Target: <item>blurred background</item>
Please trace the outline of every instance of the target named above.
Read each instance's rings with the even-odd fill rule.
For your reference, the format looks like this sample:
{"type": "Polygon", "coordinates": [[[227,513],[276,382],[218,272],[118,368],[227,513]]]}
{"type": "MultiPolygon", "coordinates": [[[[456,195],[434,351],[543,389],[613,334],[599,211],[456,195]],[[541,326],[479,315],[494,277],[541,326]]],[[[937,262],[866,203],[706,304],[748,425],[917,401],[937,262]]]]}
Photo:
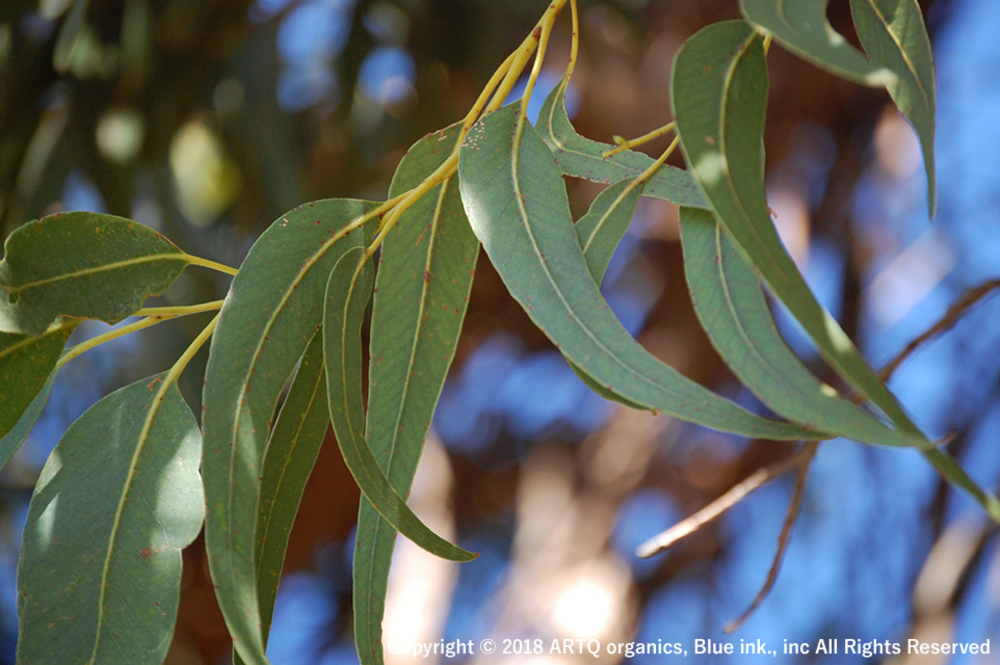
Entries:
{"type": "MultiPolygon", "coordinates": [[[[808,475],[798,519],[774,590],[738,631],[727,637],[721,629],[749,606],[766,579],[795,485],[795,472],[780,477],[674,548],[649,560],[635,557],[637,545],[708,504],[757,469],[792,455],[793,445],[745,440],[617,406],[589,392],[506,292],[483,255],[454,368],[444,389],[410,503],[432,526],[482,555],[463,566],[435,559],[399,540],[388,601],[384,643],[523,638],[594,638],[607,641],[763,640],[780,652],[771,662],[859,663],[863,656],[843,654],[843,640],[992,641],[992,656],[867,659],[897,663],[995,663],[1000,645],[1000,538],[981,510],[939,479],[918,454],[834,440],[821,445],[808,475]],[[820,638],[841,638],[839,656],[781,655],[782,640],[815,643],[820,638]]],[[[28,220],[59,210],[89,209],[129,217],[162,232],[187,251],[235,266],[272,219],[302,202],[325,197],[384,198],[395,166],[413,141],[462,117],[493,70],[534,25],[545,4],[536,0],[5,0],[0,6],[0,228],[5,236],[28,220]]],[[[1000,276],[1000,8],[995,0],[921,1],[934,45],[938,79],[939,216],[928,220],[925,179],[917,139],[884,93],[840,81],[773,47],[767,138],[769,202],[786,245],[815,291],[878,368],[939,318],[964,290],[1000,276]]],[[[683,40],[708,22],[738,17],[737,0],[581,0],[581,57],[570,89],[569,108],[579,132],[599,140],[637,136],[668,121],[670,61],[683,40]]],[[[307,490],[290,545],[268,651],[274,665],[355,663],[350,611],[352,542],[358,494],[330,441],[307,490]]],[[[1000,298],[987,296],[947,333],[920,347],[896,372],[890,385],[926,432],[936,437],[954,434],[950,447],[978,482],[997,490],[1000,472],[1000,298]]],[[[0,662],[13,663],[17,632],[15,581],[19,541],[33,482],[67,425],[106,392],[168,367],[208,319],[189,316],[89,351],[64,369],[28,442],[0,478],[0,662]]],[[[762,408],[728,373],[697,325],[684,283],[676,207],[644,199],[602,287],[621,322],[653,353],[693,378],[755,410],[762,408]]],[[[229,663],[231,644],[215,603],[202,546],[186,550],[181,609],[168,663],[229,663]]],[[[194,268],[158,299],[161,304],[188,304],[224,297],[228,279],[194,268]]],[[[569,16],[558,23],[535,106],[561,75],[569,49],[569,16]]],[[[775,314],[791,347],[821,376],[830,376],[801,332],[779,309],[775,314]]],[[[490,656],[489,661],[592,663],[592,655],[490,656]]],[[[829,2],[832,25],[856,43],[847,0],[829,2]]],[[[582,214],[601,186],[569,181],[573,212],[582,214]]],[[[186,397],[197,407],[205,354],[182,378],[186,397]]],[[[76,332],[78,340],[107,328],[87,323],[76,332]]],[[[642,148],[655,155],[667,145],[665,137],[642,148]]],[[[741,658],[698,656],[705,664],[741,658]]],[[[389,664],[412,658],[386,653],[389,664]]]]}

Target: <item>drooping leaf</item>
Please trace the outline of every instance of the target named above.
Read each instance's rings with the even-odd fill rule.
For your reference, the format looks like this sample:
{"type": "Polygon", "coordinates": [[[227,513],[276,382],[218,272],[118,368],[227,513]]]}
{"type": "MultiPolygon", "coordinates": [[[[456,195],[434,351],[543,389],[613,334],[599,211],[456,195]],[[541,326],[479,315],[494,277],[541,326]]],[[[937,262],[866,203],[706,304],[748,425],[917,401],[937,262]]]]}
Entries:
{"type": "MultiPolygon", "coordinates": [[[[576,132],[570,121],[565,108],[565,96],[568,79],[564,78],[551,92],[545,101],[539,115],[539,133],[551,150],[563,174],[596,182],[611,184],[635,178],[653,164],[654,160],[643,153],[627,150],[605,158],[603,154],[616,146],[587,139],[576,132]]],[[[688,172],[669,165],[664,165],[642,187],[642,195],[669,201],[678,205],[707,208],[707,203],[688,172]]]]}
{"type": "Polygon", "coordinates": [[[324,357],[327,373],[327,392],[331,419],[345,463],[367,500],[395,529],[432,554],[456,561],[469,561],[477,556],[454,545],[436,535],[416,517],[386,479],[364,437],[364,407],[362,391],[361,329],[373,284],[373,269],[370,261],[361,262],[364,248],[354,248],[345,253],[331,274],[327,288],[323,323],[324,357]]]}
{"type": "Polygon", "coordinates": [[[6,465],[25,441],[44,408],[47,401],[57,374],[57,372],[52,372],[41,389],[34,397],[22,414],[13,428],[0,439],[0,468],[6,465]]]}
{"type": "Polygon", "coordinates": [[[256,531],[256,557],[257,583],[263,639],[266,645],[289,537],[306,484],[312,472],[329,424],[322,342],[322,335],[316,334],[305,351],[273,429],[264,458],[256,531]]]}
{"type": "Polygon", "coordinates": [[[894,81],[897,75],[877,62],[870,62],[863,53],[849,43],[845,37],[834,30],[827,18],[826,10],[829,0],[800,0],[793,2],[782,0],[740,0],[740,7],[745,18],[772,36],[783,46],[796,55],[842,78],[858,83],[874,87],[882,87],[894,81]]]}
{"type": "Polygon", "coordinates": [[[609,263],[615,250],[628,228],[635,214],[639,199],[639,187],[631,187],[631,181],[622,181],[609,186],[594,199],[587,213],[576,222],[575,226],[579,244],[585,257],[588,269],[595,282],[600,285],[609,263]]]}
{"type": "Polygon", "coordinates": [[[548,148],[531,125],[525,124],[520,142],[515,142],[518,108],[517,104],[487,115],[474,126],[461,150],[459,169],[462,198],[471,224],[511,294],[568,359],[609,390],[646,408],[660,409],[679,418],[724,431],[756,437],[780,439],[815,438],[815,434],[803,428],[755,416],[684,377],[645,351],[617,321],[590,275],[572,224],[563,177],[548,148]]]}
{"type": "Polygon", "coordinates": [[[931,46],[918,0],[851,0],[851,9],[859,39],[872,61],[894,72],[897,78],[887,85],[890,95],[902,114],[910,121],[920,138],[928,181],[928,203],[931,216],[936,212],[936,187],[934,149],[935,121],[935,77],[931,46]]]}
{"type": "Polygon", "coordinates": [[[321,325],[324,293],[329,272],[346,249],[364,243],[364,233],[360,228],[341,238],[346,225],[374,208],[373,203],[340,199],[318,201],[304,205],[280,217],[254,244],[233,282],[212,340],[204,391],[203,429],[205,440],[203,465],[207,506],[206,545],[218,601],[240,656],[249,665],[264,665],[265,660],[258,604],[255,565],[255,537],[264,453],[278,398],[307,345],[321,325]]]}
{"type": "Polygon", "coordinates": [[[7,303],[0,293],[0,331],[40,335],[60,316],[98,319],[113,325],[138,310],[146,297],[159,294],[172,283],[188,263],[187,255],[161,235],[138,223],[109,215],[86,212],[70,212],[49,216],[22,226],[12,233],[5,242],[5,257],[0,263],[0,286],[7,294],[7,303]]]}
{"type": "MultiPolygon", "coordinates": [[[[408,494],[444,380],[453,359],[466,310],[480,244],[469,227],[459,195],[456,175],[429,192],[402,216],[382,245],[372,310],[368,412],[366,434],[370,448],[393,488],[401,497],[408,494]]],[[[363,664],[383,662],[380,638],[389,569],[396,533],[365,498],[361,498],[355,544],[353,593],[355,642],[363,664]]],[[[446,160],[456,144],[459,126],[455,125],[425,137],[412,146],[399,164],[388,194],[394,197],[416,186],[446,160]]]]}
{"type": "Polygon", "coordinates": [[[774,411],[794,422],[803,423],[834,436],[843,436],[867,443],[903,446],[921,444],[922,440],[888,428],[837,393],[832,387],[819,381],[787,346],[775,326],[760,286],[760,279],[734,245],[722,225],[707,211],[681,207],[680,214],[685,271],[696,314],[716,349],[740,380],[774,411]]]}
{"type": "Polygon", "coordinates": [[[68,429],[43,469],[30,504],[18,569],[19,638],[17,660],[24,663],[157,664],[162,663],[173,634],[179,597],[182,564],[181,549],[193,541],[200,530],[204,514],[204,502],[199,470],[201,439],[194,417],[174,384],[164,391],[161,375],[136,382],[100,400],[68,429]]]}
{"type": "MultiPolygon", "coordinates": [[[[0,386],[4,386],[0,398],[0,439],[6,436],[17,424],[36,396],[41,391],[58,360],[60,353],[76,324],[72,320],[53,325],[40,336],[32,336],[0,332],[0,386]]],[[[0,452],[0,467],[7,461],[0,452]]]]}

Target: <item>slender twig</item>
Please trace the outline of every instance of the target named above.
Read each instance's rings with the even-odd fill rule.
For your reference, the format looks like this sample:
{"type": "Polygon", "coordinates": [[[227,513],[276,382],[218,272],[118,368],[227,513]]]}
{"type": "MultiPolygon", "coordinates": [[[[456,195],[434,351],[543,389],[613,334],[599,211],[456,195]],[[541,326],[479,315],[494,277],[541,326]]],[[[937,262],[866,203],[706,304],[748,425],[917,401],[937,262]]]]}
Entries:
{"type": "Polygon", "coordinates": [[[726,633],[731,633],[738,629],[766,598],[772,589],[780,571],[781,564],[789,543],[791,532],[799,512],[804,495],[805,484],[810,464],[816,453],[819,441],[807,442],[799,454],[805,457],[801,459],[795,486],[787,515],[778,540],[778,548],[764,584],[751,604],[737,619],[726,625],[722,630],[726,633]]]}
{"type": "Polygon", "coordinates": [[[979,286],[969,289],[954,303],[949,308],[943,317],[922,334],[913,340],[892,360],[879,371],[879,376],[883,381],[887,381],[902,362],[920,346],[932,338],[948,330],[956,324],[965,311],[991,292],[1000,288],[1000,279],[994,279],[979,286]]]}
{"type": "Polygon", "coordinates": [[[648,540],[637,549],[637,555],[641,557],[650,557],[668,548],[677,542],[700,530],[705,525],[713,521],[744,499],[748,495],[777,477],[792,469],[800,467],[812,458],[814,446],[807,445],[791,456],[759,469],[702,509],[667,530],[648,540]]]}

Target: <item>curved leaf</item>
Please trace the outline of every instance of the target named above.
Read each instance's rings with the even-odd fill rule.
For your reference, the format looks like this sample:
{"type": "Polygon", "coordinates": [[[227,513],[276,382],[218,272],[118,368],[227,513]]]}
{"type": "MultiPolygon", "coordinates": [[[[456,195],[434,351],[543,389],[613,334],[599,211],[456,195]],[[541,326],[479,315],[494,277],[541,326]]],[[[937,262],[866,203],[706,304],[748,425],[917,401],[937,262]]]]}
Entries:
{"type": "Polygon", "coordinates": [[[199,470],[201,439],[194,417],[174,384],[163,391],[162,375],[139,381],[105,397],[83,414],[66,432],[43,469],[30,504],[18,569],[19,638],[17,660],[24,663],[161,664],[170,643],[177,614],[182,564],[181,549],[194,540],[200,530],[205,510],[199,470]]]}
{"type": "MultiPolygon", "coordinates": [[[[457,178],[453,176],[421,198],[403,215],[382,245],[372,310],[368,413],[366,434],[370,448],[393,488],[401,496],[408,495],[437,400],[454,355],[467,305],[480,244],[468,225],[458,192],[457,178]]],[[[382,663],[381,628],[389,569],[396,533],[365,498],[361,501],[355,545],[353,599],[356,648],[364,663],[382,663]]],[[[457,140],[459,125],[428,135],[412,146],[398,167],[388,194],[393,197],[416,186],[450,156],[457,140]]]]}
{"type": "Polygon", "coordinates": [[[755,416],[688,379],[650,355],[625,330],[611,312],[590,275],[572,224],[565,187],[551,153],[530,124],[525,125],[519,146],[514,142],[519,106],[513,105],[486,116],[473,127],[461,150],[459,170],[463,202],[473,228],[512,295],[569,360],[608,389],[644,407],[660,409],[679,418],[721,430],[755,437],[781,439],[815,438],[815,434],[803,428],[755,416]]]}
{"type": "Polygon", "coordinates": [[[327,286],[323,328],[324,358],[327,369],[327,389],[331,421],[346,464],[367,499],[394,528],[430,553],[455,561],[469,561],[477,556],[454,545],[436,535],[416,517],[386,479],[364,437],[364,407],[361,388],[362,378],[361,328],[373,285],[373,270],[370,260],[361,262],[365,249],[358,247],[345,253],[331,274],[327,286]]]}
{"type": "Polygon", "coordinates": [[[910,121],[920,138],[928,181],[928,203],[931,216],[936,212],[936,188],[934,150],[935,120],[935,77],[931,46],[920,7],[916,0],[851,0],[851,8],[859,39],[872,61],[896,73],[896,80],[887,85],[890,94],[902,114],[910,121]]]}
{"type": "MultiPolygon", "coordinates": [[[[552,152],[563,174],[592,181],[611,184],[626,180],[634,179],[654,163],[653,159],[642,153],[626,150],[606,158],[602,155],[616,146],[591,140],[578,134],[570,121],[565,108],[565,96],[568,78],[564,77],[560,83],[551,91],[539,113],[539,133],[552,152]]],[[[709,207],[688,171],[664,164],[643,186],[642,195],[672,202],[678,205],[697,207],[709,207]]]]}
{"type": "MultiPolygon", "coordinates": [[[[77,323],[71,321],[53,325],[40,336],[32,336],[0,332],[0,384],[4,389],[0,396],[0,441],[15,427],[38,393],[42,390],[59,359],[60,353],[77,323]]],[[[0,468],[9,458],[4,457],[0,446],[0,468]]]]}
{"type": "Polygon", "coordinates": [[[49,216],[22,226],[12,233],[5,242],[5,257],[0,263],[0,287],[7,292],[8,303],[0,299],[0,331],[40,335],[59,316],[99,319],[113,325],[140,309],[146,297],[159,294],[170,285],[188,264],[187,255],[161,235],[138,223],[110,215],[85,212],[70,212],[49,216]]]}
{"type": "Polygon", "coordinates": [[[25,441],[44,408],[58,372],[51,372],[41,390],[37,393],[22,414],[12,429],[0,439],[0,468],[6,465],[25,441]]]}
{"type": "Polygon", "coordinates": [[[829,0],[800,0],[793,2],[782,0],[740,0],[741,11],[745,18],[772,36],[787,49],[802,58],[842,78],[858,83],[874,87],[882,87],[894,82],[896,78],[895,73],[876,62],[871,62],[843,36],[835,31],[827,19],[826,10],[829,0]]]}
{"type": "Polygon", "coordinates": [[[347,224],[374,208],[372,203],[348,200],[323,200],[301,206],[278,219],[255,243],[234,280],[213,336],[204,391],[202,422],[205,440],[203,465],[207,507],[206,524],[206,546],[219,604],[240,656],[250,665],[266,664],[261,631],[255,567],[255,536],[264,450],[279,397],[311,338],[321,326],[324,291],[330,271],[346,249],[365,243],[360,229],[338,239],[347,224]]]}
{"type": "Polygon", "coordinates": [[[833,388],[819,381],[787,346],[775,326],[760,286],[759,278],[736,248],[721,225],[706,211],[682,207],[680,219],[685,271],[696,314],[716,349],[740,380],[774,411],[794,422],[803,423],[836,436],[843,436],[867,443],[901,446],[921,444],[922,440],[888,428],[836,393],[833,388]]]}
{"type": "Polygon", "coordinates": [[[269,439],[264,459],[256,529],[255,567],[263,638],[266,645],[289,536],[297,513],[303,492],[312,472],[329,424],[322,342],[322,336],[316,333],[304,353],[269,439]]]}

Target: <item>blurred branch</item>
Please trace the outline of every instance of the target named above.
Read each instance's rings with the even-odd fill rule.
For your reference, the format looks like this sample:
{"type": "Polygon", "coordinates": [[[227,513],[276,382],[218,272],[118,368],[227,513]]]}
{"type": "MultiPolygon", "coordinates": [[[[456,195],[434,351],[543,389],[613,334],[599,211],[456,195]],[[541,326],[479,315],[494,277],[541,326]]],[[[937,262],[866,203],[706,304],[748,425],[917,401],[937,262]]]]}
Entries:
{"type": "Polygon", "coordinates": [[[791,531],[799,512],[804,495],[805,483],[810,465],[818,448],[819,442],[813,441],[806,444],[796,457],[800,457],[800,461],[797,480],[787,515],[778,540],[778,548],[774,558],[765,583],[750,606],[743,613],[740,617],[726,625],[723,629],[725,633],[731,633],[738,629],[757,608],[769,594],[777,578],[783,558],[790,540],[791,531]]]}

